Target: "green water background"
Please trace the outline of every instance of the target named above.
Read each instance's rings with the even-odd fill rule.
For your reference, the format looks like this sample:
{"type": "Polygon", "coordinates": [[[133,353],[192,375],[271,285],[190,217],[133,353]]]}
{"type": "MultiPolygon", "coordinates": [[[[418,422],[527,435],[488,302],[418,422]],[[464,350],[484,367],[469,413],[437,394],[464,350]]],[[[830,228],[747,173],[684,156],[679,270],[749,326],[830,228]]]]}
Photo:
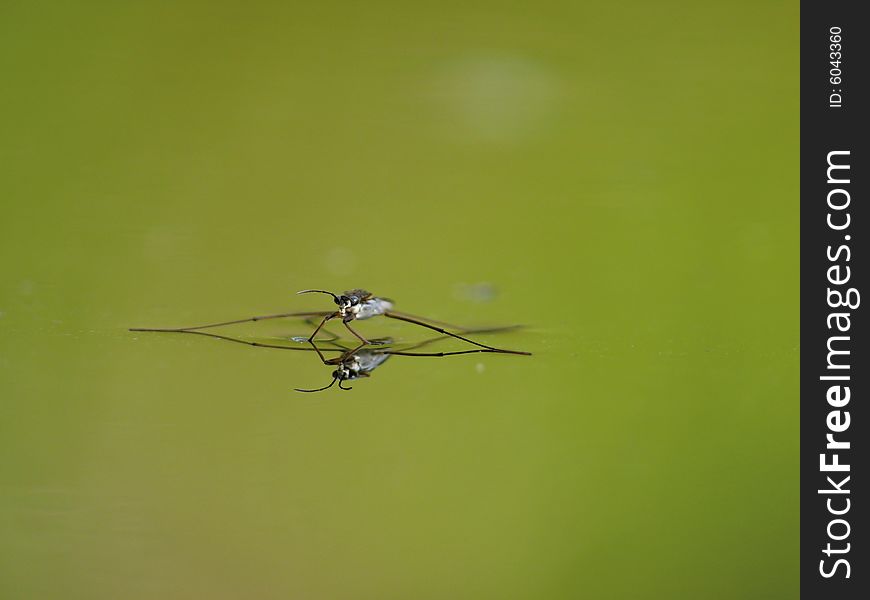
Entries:
{"type": "MultiPolygon", "coordinates": [[[[0,595],[4,598],[795,598],[798,584],[798,4],[794,2],[436,2],[5,2],[0,9],[0,209],[0,595]],[[397,300],[400,309],[471,325],[524,323],[526,330],[482,339],[535,352],[533,357],[394,358],[350,391],[301,396],[290,389],[328,384],[330,371],[308,354],[255,349],[192,336],[130,334],[129,325],[183,325],[278,311],[329,308],[328,298],[293,296],[301,288],[343,289],[359,285],[397,300]]],[[[276,341],[311,331],[303,323],[273,321],[231,330],[251,340],[276,341]]],[[[412,341],[423,334],[402,324],[373,320],[359,325],[364,334],[412,341]]]]}

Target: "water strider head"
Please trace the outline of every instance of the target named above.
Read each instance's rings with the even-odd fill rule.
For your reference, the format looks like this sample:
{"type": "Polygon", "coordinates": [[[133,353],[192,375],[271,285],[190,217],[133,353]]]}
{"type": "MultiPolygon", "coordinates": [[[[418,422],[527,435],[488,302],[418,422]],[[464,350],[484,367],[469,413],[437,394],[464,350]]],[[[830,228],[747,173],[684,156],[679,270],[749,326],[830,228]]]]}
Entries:
{"type": "Polygon", "coordinates": [[[354,306],[358,305],[367,298],[371,297],[371,293],[361,289],[356,289],[347,291],[340,295],[325,290],[309,289],[297,292],[297,294],[316,293],[322,293],[332,296],[335,304],[338,305],[340,311],[344,311],[354,306]]]}

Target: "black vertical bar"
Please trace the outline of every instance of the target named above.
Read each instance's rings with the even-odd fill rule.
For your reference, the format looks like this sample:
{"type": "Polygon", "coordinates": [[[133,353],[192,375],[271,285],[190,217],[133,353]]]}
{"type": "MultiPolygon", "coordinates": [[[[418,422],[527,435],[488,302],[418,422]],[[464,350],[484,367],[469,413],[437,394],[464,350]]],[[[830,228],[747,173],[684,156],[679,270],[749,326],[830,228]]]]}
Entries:
{"type": "Polygon", "coordinates": [[[869,235],[867,130],[863,113],[870,109],[870,98],[867,93],[869,23],[858,18],[862,2],[813,0],[801,2],[801,483],[801,593],[804,598],[866,599],[870,585],[870,533],[866,530],[869,496],[858,491],[869,489],[865,447],[870,443],[868,400],[870,366],[860,349],[867,347],[868,333],[860,294],[866,290],[868,264],[865,238],[869,235]]]}

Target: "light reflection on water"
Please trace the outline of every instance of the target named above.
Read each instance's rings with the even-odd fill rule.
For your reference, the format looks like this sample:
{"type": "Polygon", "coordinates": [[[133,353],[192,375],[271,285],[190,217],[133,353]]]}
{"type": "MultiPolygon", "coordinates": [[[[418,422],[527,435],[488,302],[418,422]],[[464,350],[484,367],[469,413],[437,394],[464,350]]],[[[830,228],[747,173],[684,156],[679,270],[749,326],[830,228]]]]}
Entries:
{"type": "MultiPolygon", "coordinates": [[[[348,391],[353,388],[343,386],[345,382],[368,378],[391,357],[396,356],[406,358],[426,358],[471,357],[482,354],[500,354],[505,353],[498,350],[471,347],[459,350],[439,349],[435,347],[439,342],[456,341],[448,335],[441,335],[416,342],[409,342],[396,344],[392,338],[371,339],[369,344],[361,344],[357,341],[342,340],[326,328],[321,328],[319,337],[329,336],[327,340],[319,339],[313,342],[303,336],[291,336],[289,340],[299,345],[287,345],[269,341],[238,338],[211,331],[180,330],[176,331],[156,331],[147,333],[172,333],[186,335],[197,335],[214,339],[232,342],[266,350],[277,350],[301,352],[308,352],[320,362],[331,369],[331,383],[321,388],[312,389],[294,388],[298,392],[314,392],[325,391],[338,382],[338,389],[348,391]],[[339,354],[327,359],[327,354],[339,354]]],[[[518,326],[464,329],[463,334],[512,332],[518,330],[518,326]]],[[[481,363],[477,362],[479,372],[481,363]]]]}

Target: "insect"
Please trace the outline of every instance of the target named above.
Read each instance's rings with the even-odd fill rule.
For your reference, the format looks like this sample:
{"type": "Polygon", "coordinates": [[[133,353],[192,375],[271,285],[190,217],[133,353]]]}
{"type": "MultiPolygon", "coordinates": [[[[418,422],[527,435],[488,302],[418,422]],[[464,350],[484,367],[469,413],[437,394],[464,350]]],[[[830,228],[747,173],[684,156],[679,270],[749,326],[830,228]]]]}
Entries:
{"type": "Polygon", "coordinates": [[[346,328],[358,339],[364,344],[372,343],[362,336],[349,325],[352,320],[363,320],[382,315],[387,315],[394,305],[392,300],[384,298],[374,297],[370,292],[360,289],[349,290],[340,295],[328,291],[311,289],[312,290],[301,290],[296,294],[321,293],[332,296],[335,303],[338,307],[338,311],[326,315],[311,335],[309,341],[313,340],[325,323],[332,319],[340,317],[346,328]]]}
{"type": "Polygon", "coordinates": [[[324,387],[312,389],[293,388],[299,392],[318,392],[328,389],[337,382],[340,389],[348,391],[353,388],[342,386],[343,382],[370,377],[370,373],[385,362],[391,355],[389,351],[378,350],[361,345],[356,348],[346,352],[336,358],[328,359],[324,358],[319,349],[315,348],[325,365],[336,366],[336,368],[332,373],[332,381],[324,387]]]}
{"type": "Polygon", "coordinates": [[[466,342],[483,349],[494,352],[523,355],[530,355],[530,352],[501,349],[477,342],[461,335],[449,331],[432,323],[467,331],[462,328],[453,327],[446,323],[393,311],[394,301],[376,296],[363,289],[355,289],[347,291],[340,295],[324,290],[312,289],[298,291],[297,294],[321,293],[331,296],[338,308],[334,311],[320,312],[299,312],[260,316],[190,327],[169,329],[131,328],[131,331],[188,332],[227,325],[294,316],[323,317],[307,341],[312,342],[326,323],[334,319],[340,318],[344,326],[364,345],[374,344],[361,335],[350,325],[351,321],[368,319],[378,316],[382,316],[414,324],[466,342]]]}
{"type": "MultiPolygon", "coordinates": [[[[382,365],[392,356],[421,357],[443,357],[476,353],[502,353],[502,352],[479,348],[467,350],[442,352],[412,352],[450,336],[440,336],[427,339],[399,350],[382,347],[371,347],[361,344],[354,348],[349,348],[333,340],[327,342],[335,347],[319,347],[313,342],[309,342],[311,347],[297,347],[250,341],[224,335],[189,329],[167,330],[169,331],[204,336],[259,348],[278,349],[282,350],[316,352],[322,363],[327,366],[336,367],[332,372],[332,380],[328,385],[313,389],[294,388],[294,391],[310,393],[327,390],[337,383],[341,390],[348,391],[354,388],[343,386],[344,382],[370,377],[371,372],[382,365]],[[339,356],[330,359],[324,356],[324,352],[342,352],[339,356]]],[[[514,330],[517,326],[475,329],[471,331],[478,333],[493,333],[514,330]]],[[[389,345],[393,340],[387,339],[382,342],[389,345]]]]}
{"type": "MultiPolygon", "coordinates": [[[[415,350],[445,338],[449,336],[441,336],[428,339],[400,350],[377,348],[369,348],[362,344],[353,349],[347,349],[335,342],[331,342],[346,351],[341,356],[330,359],[325,358],[318,347],[314,343],[310,342],[313,349],[317,353],[324,365],[334,365],[338,367],[332,372],[332,381],[326,386],[315,389],[293,388],[299,392],[318,392],[328,389],[337,382],[339,388],[347,391],[353,388],[343,386],[342,382],[370,377],[370,373],[381,365],[391,356],[432,357],[441,357],[461,355],[475,353],[505,353],[504,351],[481,348],[469,350],[446,352],[411,352],[415,350]]],[[[516,329],[516,326],[476,329],[472,331],[479,333],[501,332],[516,329]]]]}

